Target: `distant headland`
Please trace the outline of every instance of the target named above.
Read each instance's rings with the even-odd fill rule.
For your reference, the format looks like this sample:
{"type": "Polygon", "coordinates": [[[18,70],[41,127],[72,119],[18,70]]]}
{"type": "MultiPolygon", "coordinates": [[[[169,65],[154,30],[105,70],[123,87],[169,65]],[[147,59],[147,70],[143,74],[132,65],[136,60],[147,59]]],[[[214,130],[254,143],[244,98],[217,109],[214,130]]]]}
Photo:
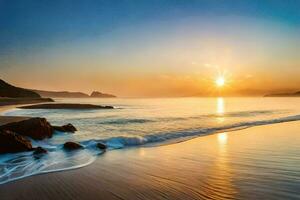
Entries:
{"type": "Polygon", "coordinates": [[[32,89],[27,89],[19,87],[14,86],[0,79],[0,97],[11,98],[36,98],[34,99],[41,98],[92,98],[114,98],[117,96],[110,94],[103,93],[96,91],[92,92],[91,95],[86,94],[81,92],[58,91],[48,91],[32,89]]]}
{"type": "Polygon", "coordinates": [[[41,96],[37,93],[28,89],[20,88],[21,87],[16,87],[0,79],[0,97],[17,98],[41,98],[41,96]]]}
{"type": "Polygon", "coordinates": [[[300,97],[300,91],[292,93],[280,93],[268,94],[264,96],[266,97],[300,97]]]}
{"type": "Polygon", "coordinates": [[[91,95],[85,94],[87,93],[78,92],[60,91],[51,91],[35,90],[31,90],[37,93],[41,96],[47,98],[91,98],[89,97],[98,98],[115,98],[116,96],[111,94],[107,94],[96,91],[92,92],[91,95]]]}

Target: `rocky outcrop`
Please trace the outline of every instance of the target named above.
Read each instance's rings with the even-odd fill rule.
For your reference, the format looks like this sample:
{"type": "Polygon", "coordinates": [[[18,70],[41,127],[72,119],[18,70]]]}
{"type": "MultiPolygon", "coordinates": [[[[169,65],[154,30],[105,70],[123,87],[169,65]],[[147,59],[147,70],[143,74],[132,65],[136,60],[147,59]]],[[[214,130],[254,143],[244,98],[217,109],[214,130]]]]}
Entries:
{"type": "Polygon", "coordinates": [[[55,131],[64,132],[68,132],[73,133],[78,130],[71,124],[69,122],[68,124],[61,126],[53,126],[53,128],[55,131]]]}
{"type": "Polygon", "coordinates": [[[116,96],[111,94],[107,94],[96,91],[95,91],[91,93],[90,97],[101,98],[115,98],[116,96]]]}
{"type": "Polygon", "coordinates": [[[63,147],[65,148],[63,149],[70,150],[74,150],[83,148],[83,146],[78,143],[74,142],[66,142],[63,147]]]}
{"type": "MultiPolygon", "coordinates": [[[[65,132],[74,132],[78,130],[71,124],[67,124],[62,126],[53,126],[44,118],[30,118],[28,119],[22,119],[21,121],[17,121],[5,124],[0,127],[0,153],[12,153],[32,150],[34,156],[47,153],[47,150],[41,147],[33,148],[30,140],[27,139],[26,136],[36,140],[39,140],[52,137],[54,130],[65,132]]],[[[74,142],[66,142],[63,147],[68,150],[73,150],[83,148],[83,146],[78,143],[74,142]]],[[[38,159],[41,156],[37,156],[38,159]]]]}
{"type": "Polygon", "coordinates": [[[0,79],[0,97],[20,98],[40,98],[41,96],[35,92],[34,92],[30,90],[13,86],[0,79]]]}
{"type": "Polygon", "coordinates": [[[22,106],[18,108],[25,109],[80,109],[113,109],[113,107],[111,106],[105,106],[89,104],[77,104],[59,103],[55,103],[51,104],[39,104],[27,106],[22,106]]]}
{"type": "Polygon", "coordinates": [[[29,118],[31,119],[24,120],[22,121],[9,123],[4,125],[0,126],[0,130],[8,130],[19,134],[23,136],[27,136],[32,138],[33,139],[39,140],[52,137],[53,131],[53,129],[49,122],[44,118],[29,118]]]}
{"type": "Polygon", "coordinates": [[[13,153],[32,150],[32,146],[30,141],[24,137],[11,131],[7,130],[0,130],[0,153],[13,153]]]}

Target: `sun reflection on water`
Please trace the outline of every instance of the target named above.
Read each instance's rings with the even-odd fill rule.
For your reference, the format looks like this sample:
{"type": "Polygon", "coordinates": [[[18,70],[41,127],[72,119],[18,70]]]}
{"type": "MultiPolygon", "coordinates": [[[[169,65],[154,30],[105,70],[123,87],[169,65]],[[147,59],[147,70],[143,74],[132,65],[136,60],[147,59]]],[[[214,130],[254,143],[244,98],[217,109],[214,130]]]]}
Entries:
{"type": "Polygon", "coordinates": [[[225,110],[224,103],[224,99],[222,97],[218,97],[220,98],[217,98],[217,114],[224,114],[225,110]]]}
{"type": "Polygon", "coordinates": [[[218,98],[217,99],[216,112],[218,116],[217,119],[219,123],[220,123],[224,122],[225,118],[224,119],[223,115],[225,112],[225,105],[224,98],[220,97],[218,98]]]}

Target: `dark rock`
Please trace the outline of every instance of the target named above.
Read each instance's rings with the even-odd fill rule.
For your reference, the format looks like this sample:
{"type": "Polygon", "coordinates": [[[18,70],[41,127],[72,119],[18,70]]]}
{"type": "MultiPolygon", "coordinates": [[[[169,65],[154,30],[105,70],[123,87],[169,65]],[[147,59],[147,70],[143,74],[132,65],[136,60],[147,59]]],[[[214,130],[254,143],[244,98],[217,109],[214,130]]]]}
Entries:
{"type": "Polygon", "coordinates": [[[22,106],[18,108],[25,109],[113,109],[113,107],[111,106],[105,106],[89,104],[78,104],[60,103],[53,103],[49,104],[39,104],[27,106],[22,106]]]}
{"type": "Polygon", "coordinates": [[[61,126],[53,126],[53,129],[57,131],[64,132],[69,132],[73,133],[78,130],[71,124],[69,122],[68,124],[61,126]]]}
{"type": "Polygon", "coordinates": [[[33,154],[36,154],[34,155],[39,154],[44,154],[48,152],[47,150],[41,147],[36,147],[38,148],[34,148],[34,150],[33,154]]]}
{"type": "Polygon", "coordinates": [[[22,121],[9,123],[2,126],[0,126],[0,130],[9,130],[13,132],[17,133],[21,135],[30,137],[34,139],[39,140],[52,137],[53,131],[53,129],[49,122],[44,118],[29,118],[31,119],[24,120],[22,121]]]}
{"type": "Polygon", "coordinates": [[[32,150],[32,146],[30,141],[24,137],[13,132],[8,130],[0,130],[0,153],[13,153],[32,150]]]}
{"type": "Polygon", "coordinates": [[[96,146],[100,149],[105,150],[103,149],[107,149],[107,146],[105,144],[101,143],[97,143],[97,145],[96,146]]]}
{"type": "Polygon", "coordinates": [[[83,146],[78,143],[74,142],[67,142],[64,144],[64,148],[68,150],[74,150],[83,148],[83,146]]]}
{"type": "Polygon", "coordinates": [[[111,94],[107,94],[96,91],[93,91],[90,96],[90,97],[103,98],[115,98],[116,96],[111,94]]]}
{"type": "Polygon", "coordinates": [[[0,79],[0,97],[4,97],[19,98],[39,98],[42,97],[38,94],[30,90],[17,87],[11,85],[0,79]]]}

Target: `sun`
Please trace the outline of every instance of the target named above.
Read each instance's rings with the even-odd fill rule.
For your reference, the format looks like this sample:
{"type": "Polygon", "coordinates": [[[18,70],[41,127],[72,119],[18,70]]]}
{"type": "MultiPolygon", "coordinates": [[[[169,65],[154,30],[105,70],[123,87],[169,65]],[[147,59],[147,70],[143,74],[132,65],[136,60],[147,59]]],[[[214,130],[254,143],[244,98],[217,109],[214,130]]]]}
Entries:
{"type": "Polygon", "coordinates": [[[223,87],[225,84],[225,78],[222,76],[218,77],[215,81],[216,85],[219,87],[223,87]]]}

